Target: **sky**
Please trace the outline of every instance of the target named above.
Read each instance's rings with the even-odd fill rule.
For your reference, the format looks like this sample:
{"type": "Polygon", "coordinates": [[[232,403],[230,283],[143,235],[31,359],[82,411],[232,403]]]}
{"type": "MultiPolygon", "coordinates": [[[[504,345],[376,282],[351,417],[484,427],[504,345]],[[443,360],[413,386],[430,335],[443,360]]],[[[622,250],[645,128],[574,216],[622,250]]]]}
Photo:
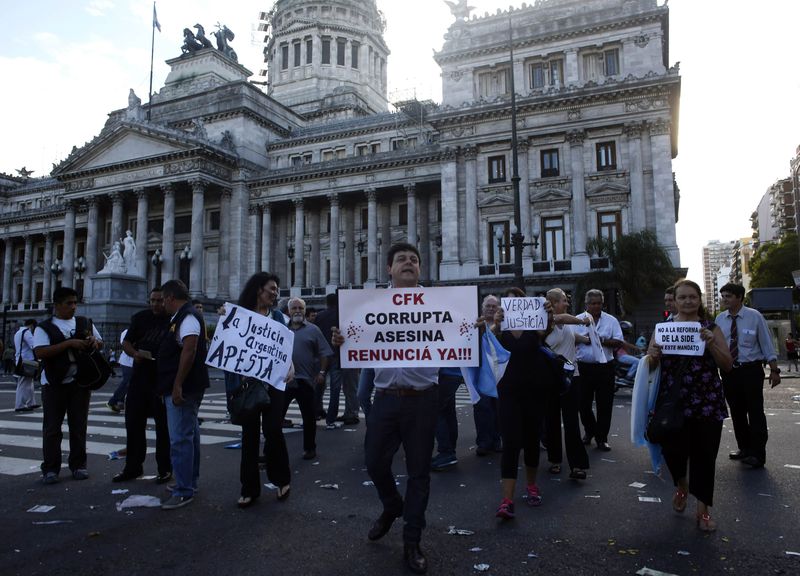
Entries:
{"type": "MultiPolygon", "coordinates": [[[[713,240],[727,241],[751,235],[749,218],[767,188],[778,179],[789,177],[789,163],[800,141],[800,115],[795,109],[800,101],[800,76],[792,73],[790,56],[796,48],[796,23],[800,21],[800,3],[783,0],[670,0],[670,64],[680,62],[682,89],[679,124],[679,154],[672,164],[681,193],[677,234],[682,266],[689,268],[688,276],[702,284],[702,246],[713,240]]],[[[76,145],[80,147],[100,132],[110,111],[126,107],[130,87],[146,103],[150,72],[152,2],[148,0],[0,0],[0,10],[8,23],[0,49],[0,69],[4,79],[0,97],[0,171],[13,175],[23,166],[42,177],[76,145]]],[[[441,77],[432,54],[441,48],[445,32],[454,19],[442,0],[377,0],[387,20],[385,39],[391,51],[388,68],[390,102],[413,97],[441,101],[441,77]]],[[[179,56],[183,29],[201,23],[209,35],[219,21],[237,34],[232,44],[242,64],[255,73],[263,68],[261,34],[256,31],[258,12],[270,10],[273,1],[161,0],[156,3],[161,32],[155,31],[153,87],[158,92],[169,70],[165,60],[179,56]]],[[[523,4],[515,0],[469,0],[478,15],[523,4]]]]}

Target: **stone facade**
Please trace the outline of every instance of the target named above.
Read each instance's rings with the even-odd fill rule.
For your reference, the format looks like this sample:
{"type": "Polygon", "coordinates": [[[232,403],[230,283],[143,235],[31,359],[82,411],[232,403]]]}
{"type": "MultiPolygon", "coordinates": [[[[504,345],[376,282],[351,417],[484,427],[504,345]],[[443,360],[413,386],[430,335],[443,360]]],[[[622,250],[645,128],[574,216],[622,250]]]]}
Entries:
{"type": "Polygon", "coordinates": [[[509,22],[513,22],[514,74],[517,108],[521,230],[527,241],[523,262],[525,282],[533,292],[557,285],[570,290],[582,275],[605,264],[588,251],[593,236],[613,237],[646,229],[654,231],[677,267],[680,263],[675,233],[679,197],[670,162],[676,156],[680,75],[668,62],[668,8],[650,0],[544,0],[508,12],[455,20],[435,58],[442,69],[444,102],[402,102],[394,113],[386,107],[386,48],[382,36],[383,22],[373,0],[280,0],[268,15],[266,51],[270,87],[267,94],[248,81],[250,71],[211,48],[169,60],[172,71],[148,110],[132,98],[127,109],[113,111],[97,138],[77,149],[45,179],[0,178],[0,232],[3,242],[2,298],[13,316],[43,308],[56,283],[75,285],[91,300],[91,283],[113,241],[134,230],[138,265],[149,286],[173,277],[184,278],[194,296],[212,302],[236,298],[248,275],[263,268],[279,274],[285,290],[314,300],[339,286],[372,286],[387,282],[385,259],[390,244],[406,240],[420,247],[425,282],[478,284],[483,294],[512,283],[510,239],[513,216],[509,51],[509,22]],[[62,271],[50,272],[57,259],[62,271]]]}

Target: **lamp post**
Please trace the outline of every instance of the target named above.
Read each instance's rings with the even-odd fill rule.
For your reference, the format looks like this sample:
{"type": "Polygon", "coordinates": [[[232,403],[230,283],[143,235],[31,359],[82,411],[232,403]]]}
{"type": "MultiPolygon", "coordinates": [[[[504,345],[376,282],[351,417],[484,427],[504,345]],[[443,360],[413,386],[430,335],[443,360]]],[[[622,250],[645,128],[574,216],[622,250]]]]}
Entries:
{"type": "Polygon", "coordinates": [[[85,273],[87,268],[85,264],[85,260],[83,256],[80,256],[77,260],[74,265],[74,269],[77,276],[77,281],[79,284],[79,289],[78,291],[81,302],[82,301],[84,294],[83,295],[84,289],[83,274],[85,273]]]}
{"type": "Polygon", "coordinates": [[[161,283],[161,268],[164,260],[161,252],[160,248],[157,248],[151,257],[150,260],[156,271],[155,282],[155,287],[160,287],[161,283]]]}
{"type": "Polygon", "coordinates": [[[189,289],[190,278],[189,270],[190,264],[193,257],[190,247],[186,244],[179,257],[181,268],[181,275],[182,279],[189,289]]]}

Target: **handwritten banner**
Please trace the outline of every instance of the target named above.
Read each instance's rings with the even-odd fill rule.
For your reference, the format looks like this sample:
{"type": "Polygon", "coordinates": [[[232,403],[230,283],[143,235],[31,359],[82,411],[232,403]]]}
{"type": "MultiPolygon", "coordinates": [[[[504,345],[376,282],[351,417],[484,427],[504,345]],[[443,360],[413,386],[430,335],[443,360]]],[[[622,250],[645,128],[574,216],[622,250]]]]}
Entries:
{"type": "Polygon", "coordinates": [[[504,314],[504,318],[501,324],[501,330],[505,331],[512,330],[547,330],[548,315],[544,308],[545,298],[541,297],[514,297],[512,298],[501,298],[500,304],[504,314]]]}
{"type": "Polygon", "coordinates": [[[285,379],[292,361],[294,333],[281,323],[231,303],[225,303],[225,313],[218,323],[208,349],[206,364],[215,368],[264,381],[281,390],[285,390],[285,379]]]}
{"type": "Polygon", "coordinates": [[[700,334],[701,326],[699,322],[666,322],[655,325],[654,342],[660,345],[664,354],[684,355],[689,356],[702,356],[705,351],[705,341],[702,340],[700,334]]]}
{"type": "Polygon", "coordinates": [[[340,351],[341,365],[345,368],[372,367],[459,367],[479,366],[479,343],[478,330],[475,326],[477,302],[477,287],[464,287],[408,288],[345,290],[339,291],[340,330],[345,339],[340,351]]]}

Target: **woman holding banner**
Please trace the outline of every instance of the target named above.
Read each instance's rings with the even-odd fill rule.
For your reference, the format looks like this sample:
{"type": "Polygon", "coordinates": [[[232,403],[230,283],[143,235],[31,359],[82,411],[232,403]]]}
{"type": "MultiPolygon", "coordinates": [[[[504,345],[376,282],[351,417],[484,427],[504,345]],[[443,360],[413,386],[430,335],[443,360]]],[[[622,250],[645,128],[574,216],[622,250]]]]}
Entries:
{"type": "Polygon", "coordinates": [[[674,387],[678,385],[683,419],[682,429],[661,445],[664,458],[677,488],[672,501],[673,509],[680,514],[686,509],[689,492],[697,498],[696,522],[699,529],[705,532],[716,531],[716,522],[710,517],[710,508],[713,503],[715,464],[721,438],[722,424],[728,413],[718,369],[729,371],[733,364],[729,348],[720,328],[708,319],[701,302],[701,289],[695,282],[683,279],[675,284],[675,300],[677,311],[671,321],[699,323],[699,337],[706,343],[702,356],[693,356],[662,353],[662,346],[657,343],[658,326],[648,349],[650,368],[661,364],[659,399],[670,397],[674,387]]]}
{"type": "MultiPolygon", "coordinates": [[[[258,460],[262,425],[265,438],[266,469],[269,481],[278,488],[277,494],[278,500],[284,500],[289,496],[291,475],[287,448],[282,429],[283,409],[285,400],[284,392],[270,385],[268,389],[271,404],[258,416],[242,426],[241,462],[240,467],[241,495],[237,503],[240,508],[250,507],[260,495],[261,484],[258,460]]],[[[283,313],[274,308],[279,292],[279,279],[276,275],[265,272],[258,272],[248,279],[241,293],[238,303],[242,307],[268,317],[284,325],[283,313]]],[[[286,380],[292,379],[292,369],[286,380]]]]}
{"type": "MultiPolygon", "coordinates": [[[[502,499],[496,513],[497,518],[510,519],[515,516],[513,499],[515,491],[520,450],[523,450],[527,484],[526,490],[528,506],[540,506],[542,499],[536,483],[540,453],[540,437],[545,406],[546,390],[553,385],[553,373],[548,360],[541,350],[543,333],[533,330],[517,330],[499,331],[504,318],[502,304],[496,314],[492,329],[502,346],[510,352],[510,358],[504,374],[497,387],[499,416],[502,444],[501,469],[502,499]]],[[[504,298],[522,298],[526,295],[520,288],[510,288],[503,294],[504,298]]],[[[552,309],[549,303],[545,303],[545,308],[548,312],[548,324],[552,323],[552,309]]]]}

